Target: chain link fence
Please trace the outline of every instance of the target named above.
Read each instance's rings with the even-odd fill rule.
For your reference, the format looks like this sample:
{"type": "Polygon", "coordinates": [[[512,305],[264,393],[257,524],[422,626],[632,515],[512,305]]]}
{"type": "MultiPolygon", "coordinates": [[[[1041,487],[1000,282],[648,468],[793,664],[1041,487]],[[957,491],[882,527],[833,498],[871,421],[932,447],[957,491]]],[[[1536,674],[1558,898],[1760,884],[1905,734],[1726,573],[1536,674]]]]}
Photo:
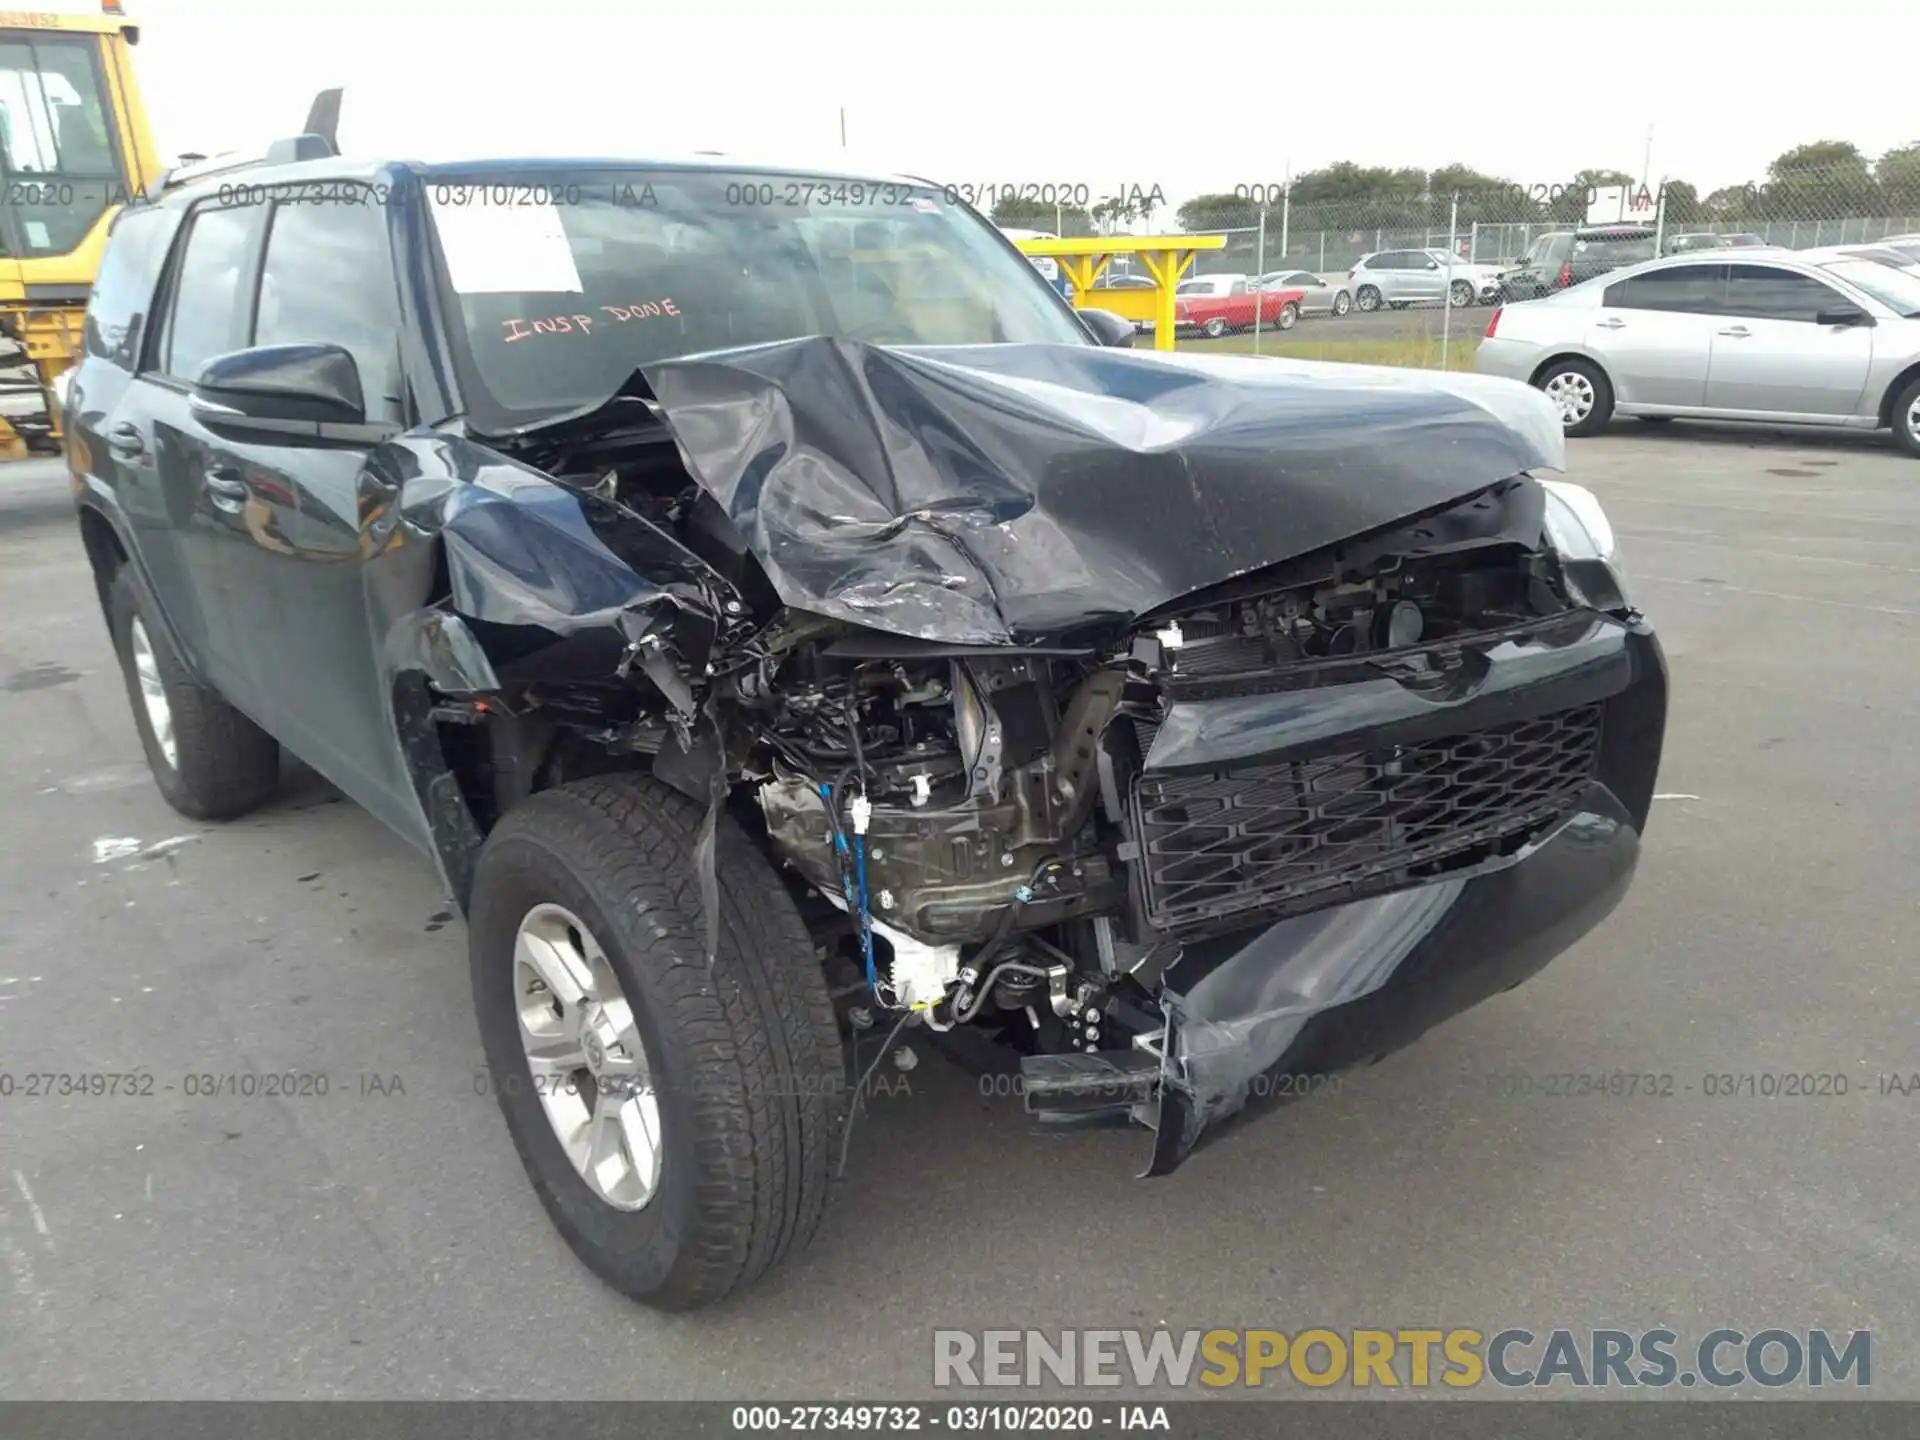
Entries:
{"type": "Polygon", "coordinates": [[[1158,208],[1114,203],[1056,207],[1049,228],[1060,235],[1205,233],[1226,236],[1224,248],[1200,252],[1183,286],[1192,322],[1180,330],[1180,347],[1403,365],[1469,367],[1492,305],[1538,292],[1517,282],[1544,275],[1544,289],[1564,282],[1564,254],[1576,245],[1588,260],[1600,252],[1608,265],[1728,244],[1791,250],[1867,245],[1920,234],[1920,142],[1871,160],[1843,144],[1822,141],[1779,156],[1763,181],[1707,190],[1678,178],[1636,180],[1622,171],[1587,170],[1560,184],[1511,185],[1465,171],[1376,171],[1342,164],[1286,182],[1245,184],[1158,208]],[[1259,294],[1292,296],[1293,312],[1259,294]]]}

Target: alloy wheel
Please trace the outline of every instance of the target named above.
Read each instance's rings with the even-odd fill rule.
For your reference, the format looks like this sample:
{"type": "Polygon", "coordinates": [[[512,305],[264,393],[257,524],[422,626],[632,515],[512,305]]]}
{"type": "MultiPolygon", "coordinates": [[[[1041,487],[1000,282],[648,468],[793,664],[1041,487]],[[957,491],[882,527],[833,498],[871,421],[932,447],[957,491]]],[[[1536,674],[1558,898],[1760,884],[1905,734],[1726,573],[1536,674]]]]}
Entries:
{"type": "Polygon", "coordinates": [[[178,756],[171,708],[160,672],[155,652],[143,621],[137,614],[130,622],[129,637],[139,689],[154,740],[168,768],[177,768],[178,756]]]}
{"type": "Polygon", "coordinates": [[[520,923],[514,946],[513,986],[520,1034],[535,1093],[568,1160],[598,1198],[623,1212],[644,1209],[660,1188],[664,1147],[659,1104],[646,1052],[630,1006],[602,946],[576,916],[559,905],[541,904],[530,910],[520,923]]]}

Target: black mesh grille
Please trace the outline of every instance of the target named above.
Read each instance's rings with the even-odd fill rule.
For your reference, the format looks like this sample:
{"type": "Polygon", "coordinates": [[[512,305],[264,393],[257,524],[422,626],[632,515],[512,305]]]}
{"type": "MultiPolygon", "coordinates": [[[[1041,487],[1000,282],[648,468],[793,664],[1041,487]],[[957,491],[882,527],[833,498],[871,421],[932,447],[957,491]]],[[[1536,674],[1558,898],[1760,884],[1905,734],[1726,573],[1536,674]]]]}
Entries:
{"type": "Polygon", "coordinates": [[[1370,893],[1418,876],[1476,862],[1489,846],[1539,827],[1563,813],[1595,774],[1602,710],[1589,706],[1467,734],[1411,744],[1387,752],[1342,754],[1310,760],[1238,765],[1204,774],[1141,778],[1135,793],[1135,823],[1141,846],[1149,916],[1172,930],[1214,929],[1261,912],[1305,909],[1337,897],[1328,891],[1370,893]]]}

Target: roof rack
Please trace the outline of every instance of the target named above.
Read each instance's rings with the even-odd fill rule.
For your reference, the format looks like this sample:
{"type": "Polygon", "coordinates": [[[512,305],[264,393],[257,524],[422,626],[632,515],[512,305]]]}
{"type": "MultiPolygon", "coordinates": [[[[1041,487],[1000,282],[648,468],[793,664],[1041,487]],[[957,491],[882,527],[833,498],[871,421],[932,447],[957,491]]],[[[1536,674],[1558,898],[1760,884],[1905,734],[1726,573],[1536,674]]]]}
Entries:
{"type": "Polygon", "coordinates": [[[272,143],[260,154],[237,154],[233,152],[173,167],[161,174],[156,190],[166,191],[209,176],[264,165],[279,165],[326,158],[339,154],[337,132],[342,90],[333,88],[319,92],[310,107],[305,127],[301,133],[272,143]]]}

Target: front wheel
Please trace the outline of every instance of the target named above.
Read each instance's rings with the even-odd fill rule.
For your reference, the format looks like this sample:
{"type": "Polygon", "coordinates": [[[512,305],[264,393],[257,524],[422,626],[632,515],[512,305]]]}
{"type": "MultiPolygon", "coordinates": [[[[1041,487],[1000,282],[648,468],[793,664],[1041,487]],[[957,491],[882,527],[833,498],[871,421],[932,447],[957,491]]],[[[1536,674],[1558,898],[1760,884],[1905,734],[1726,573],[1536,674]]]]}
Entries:
{"type": "Polygon", "coordinates": [[[1892,406],[1892,428],[1895,439],[1910,455],[1920,457],[1920,377],[1906,385],[1892,406]]]}
{"type": "Polygon", "coordinates": [[[1282,308],[1278,317],[1278,327],[1282,330],[1290,330],[1297,324],[1299,317],[1299,308],[1295,302],[1287,302],[1282,308]]]}
{"type": "Polygon", "coordinates": [[[1473,305],[1476,299],[1476,292],[1472,285],[1464,281],[1455,281],[1450,288],[1449,297],[1451,305],[1456,308],[1463,308],[1473,305]]]}
{"type": "Polygon", "coordinates": [[[1583,359],[1569,358],[1550,363],[1538,376],[1535,384],[1555,403],[1566,436],[1587,436],[1598,432],[1611,418],[1614,403],[1610,383],[1598,367],[1583,359]]]}
{"type": "Polygon", "coordinates": [[[774,871],[730,817],[720,817],[714,844],[720,924],[711,968],[694,853],[705,819],[704,807],[649,776],[624,773],[542,791],[509,812],[489,835],[476,867],[469,920],[472,985],[491,1089],[536,1192],[563,1238],[590,1269],[629,1297],[663,1310],[693,1310],[753,1282],[812,1237],[825,1211],[847,1098],[841,1047],[826,984],[802,919],[774,871]]]}
{"type": "Polygon", "coordinates": [[[1369,285],[1360,287],[1354,298],[1358,308],[1364,313],[1371,313],[1379,309],[1382,297],[1380,291],[1375,287],[1369,285]]]}
{"type": "Polygon", "coordinates": [[[1351,308],[1351,298],[1347,292],[1341,291],[1335,297],[1332,303],[1332,314],[1337,317],[1346,315],[1351,308]]]}

